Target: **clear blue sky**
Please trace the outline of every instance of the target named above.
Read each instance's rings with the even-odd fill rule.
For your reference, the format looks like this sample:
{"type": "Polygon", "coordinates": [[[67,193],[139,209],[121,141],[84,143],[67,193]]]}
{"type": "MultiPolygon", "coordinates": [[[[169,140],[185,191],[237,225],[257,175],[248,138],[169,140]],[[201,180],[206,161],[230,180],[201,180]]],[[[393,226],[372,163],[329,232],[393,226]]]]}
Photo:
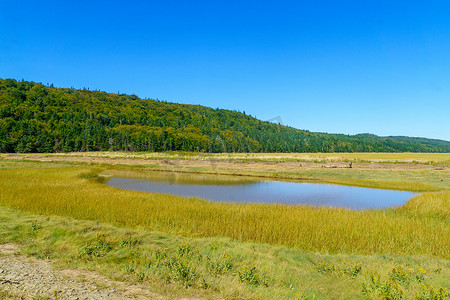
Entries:
{"type": "Polygon", "coordinates": [[[379,135],[406,135],[450,140],[450,1],[229,1],[0,1],[0,77],[20,79],[53,84],[59,87],[68,87],[98,89],[111,92],[134,93],[139,96],[243,111],[265,121],[279,115],[286,125],[313,131],[352,134],[369,132],[379,135]]]}

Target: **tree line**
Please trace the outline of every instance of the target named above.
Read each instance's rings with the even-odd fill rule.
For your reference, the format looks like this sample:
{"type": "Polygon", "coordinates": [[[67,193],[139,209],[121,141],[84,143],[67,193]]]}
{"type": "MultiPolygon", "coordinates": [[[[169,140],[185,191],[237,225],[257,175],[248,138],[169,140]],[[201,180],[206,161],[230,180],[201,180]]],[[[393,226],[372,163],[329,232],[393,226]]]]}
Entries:
{"type": "Polygon", "coordinates": [[[109,151],[167,151],[172,150],[210,152],[450,152],[450,142],[430,139],[402,137],[380,137],[368,134],[352,135],[316,133],[262,121],[240,112],[194,105],[177,104],[149,99],[141,99],[135,95],[118,94],[69,88],[58,88],[28,81],[17,81],[13,79],[0,79],[0,152],[18,152],[22,153],[35,152],[109,151]]]}

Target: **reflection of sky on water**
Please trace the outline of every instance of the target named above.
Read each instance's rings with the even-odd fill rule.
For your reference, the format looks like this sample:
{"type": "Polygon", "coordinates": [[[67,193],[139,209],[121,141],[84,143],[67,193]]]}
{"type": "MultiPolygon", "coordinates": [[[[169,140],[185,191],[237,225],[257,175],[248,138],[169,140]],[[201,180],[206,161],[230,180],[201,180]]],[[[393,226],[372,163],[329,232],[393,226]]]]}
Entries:
{"type": "Polygon", "coordinates": [[[184,183],[182,181],[141,179],[112,177],[108,183],[111,186],[131,190],[148,192],[165,193],[188,197],[198,197],[215,201],[232,202],[242,202],[294,204],[304,204],[311,205],[345,207],[355,209],[378,208],[403,205],[416,193],[409,192],[365,188],[326,184],[271,181],[261,181],[240,183],[237,181],[233,184],[222,185],[209,183],[205,185],[200,184],[184,183]]]}

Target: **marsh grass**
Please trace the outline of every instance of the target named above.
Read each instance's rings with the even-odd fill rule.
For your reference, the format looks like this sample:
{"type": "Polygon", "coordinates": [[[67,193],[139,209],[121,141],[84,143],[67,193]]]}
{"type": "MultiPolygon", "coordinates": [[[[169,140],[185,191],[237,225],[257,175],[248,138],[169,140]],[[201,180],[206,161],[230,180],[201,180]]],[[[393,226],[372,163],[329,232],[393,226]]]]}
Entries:
{"type": "MultiPolygon", "coordinates": [[[[185,198],[164,194],[150,194],[116,189],[100,183],[96,176],[101,169],[76,166],[46,169],[41,164],[27,163],[16,169],[9,166],[0,171],[0,205],[22,210],[35,214],[64,216],[79,219],[101,221],[119,226],[138,227],[191,237],[213,237],[226,236],[237,240],[293,247],[304,251],[324,253],[421,255],[449,258],[450,230],[448,222],[450,210],[448,210],[450,192],[434,193],[426,193],[409,201],[404,207],[392,209],[356,211],[342,208],[281,205],[277,204],[235,204],[211,202],[196,198],[185,198]]],[[[3,166],[7,166],[8,162],[3,162],[3,166]]]]}
{"type": "Polygon", "coordinates": [[[310,170],[301,172],[301,174],[293,172],[247,172],[243,170],[238,173],[215,170],[215,172],[206,169],[196,170],[191,168],[175,169],[167,169],[159,168],[160,171],[143,167],[128,167],[124,166],[120,167],[115,166],[115,169],[110,169],[101,173],[100,176],[114,176],[134,178],[138,178],[165,181],[160,177],[164,176],[172,181],[185,174],[197,174],[204,175],[203,184],[215,184],[214,179],[220,179],[221,184],[246,181],[253,182],[263,179],[274,179],[278,180],[335,184],[353,186],[395,190],[401,190],[415,192],[419,192],[440,191],[446,189],[446,186],[450,186],[448,182],[440,182],[442,174],[436,176],[432,173],[428,173],[418,178],[417,182],[400,181],[401,175],[397,176],[391,172],[370,172],[371,179],[367,179],[367,172],[360,171],[344,174],[337,172],[310,170]],[[159,172],[157,176],[153,176],[155,172],[159,172]],[[215,175],[209,179],[207,175],[215,175]],[[391,178],[393,180],[386,180],[391,178]]]}
{"type": "MultiPolygon", "coordinates": [[[[373,157],[394,157],[400,163],[406,165],[402,170],[388,167],[393,164],[385,164],[378,168],[330,168],[302,167],[298,165],[291,165],[287,168],[282,165],[283,161],[295,161],[299,156],[308,160],[315,156],[324,154],[206,154],[178,152],[156,153],[101,152],[89,152],[87,153],[48,154],[29,154],[25,155],[9,154],[0,155],[0,165],[3,157],[9,159],[16,159],[16,163],[24,163],[16,158],[33,159],[42,165],[49,164],[59,168],[63,164],[67,166],[82,166],[120,169],[124,171],[159,171],[182,172],[202,174],[231,175],[248,176],[282,180],[293,180],[308,181],[384,189],[405,190],[415,192],[428,192],[446,190],[450,190],[450,171],[446,167],[419,169],[410,169],[411,161],[406,159],[400,159],[404,156],[418,158],[422,154],[402,153],[395,154],[387,153],[372,153],[373,157]],[[256,158],[253,160],[232,159],[240,155],[243,155],[256,158]],[[39,162],[46,159],[58,160],[54,162],[39,162]]],[[[431,164],[426,158],[436,159],[436,163],[443,164],[447,159],[450,163],[450,154],[428,154],[423,154],[423,163],[431,164]]],[[[323,165],[323,163],[349,161],[341,157],[325,156],[324,160],[320,158],[314,165],[323,165]]],[[[369,158],[368,153],[354,153],[352,157],[362,156],[369,158]]],[[[364,162],[368,162],[380,162],[375,158],[373,158],[364,162]]],[[[350,160],[357,162],[356,158],[350,160]]]]}
{"type": "MultiPolygon", "coordinates": [[[[320,163],[325,162],[346,162],[350,161],[357,162],[363,162],[405,164],[425,164],[441,166],[450,166],[450,155],[447,153],[410,153],[406,152],[400,153],[205,153],[177,151],[159,152],[111,152],[106,151],[102,152],[84,152],[62,153],[49,153],[43,155],[51,157],[53,156],[76,157],[97,157],[114,158],[118,159],[122,158],[145,159],[165,159],[169,160],[174,159],[197,160],[199,159],[217,161],[265,162],[314,162],[320,163]]],[[[35,156],[41,156],[44,154],[38,154],[35,156]]]]}
{"type": "Polygon", "coordinates": [[[20,245],[20,253],[50,260],[58,267],[86,269],[99,272],[114,280],[133,282],[143,282],[149,289],[158,294],[164,294],[168,299],[178,298],[182,295],[193,295],[208,298],[243,299],[366,299],[393,294],[394,286],[404,295],[412,299],[417,295],[445,295],[449,288],[450,269],[448,260],[419,256],[322,254],[316,253],[305,253],[297,249],[236,241],[228,238],[188,238],[155,231],[118,227],[93,221],[85,221],[64,217],[32,215],[0,206],[0,243],[14,243],[20,245]]]}

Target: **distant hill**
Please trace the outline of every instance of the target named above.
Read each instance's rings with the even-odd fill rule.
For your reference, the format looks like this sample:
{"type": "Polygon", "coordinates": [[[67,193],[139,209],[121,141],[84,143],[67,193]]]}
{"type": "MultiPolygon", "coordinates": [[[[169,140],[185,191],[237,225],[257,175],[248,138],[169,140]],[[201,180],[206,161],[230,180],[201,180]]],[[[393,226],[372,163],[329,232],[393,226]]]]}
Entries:
{"type": "Polygon", "coordinates": [[[58,152],[110,150],[115,151],[163,151],[172,150],[218,152],[450,152],[450,142],[441,140],[405,137],[380,137],[369,134],[352,135],[316,133],[263,121],[239,112],[194,105],[178,104],[138,98],[136,95],[119,95],[105,92],[48,87],[41,84],[27,81],[18,82],[12,79],[0,79],[0,152],[58,152]]]}

